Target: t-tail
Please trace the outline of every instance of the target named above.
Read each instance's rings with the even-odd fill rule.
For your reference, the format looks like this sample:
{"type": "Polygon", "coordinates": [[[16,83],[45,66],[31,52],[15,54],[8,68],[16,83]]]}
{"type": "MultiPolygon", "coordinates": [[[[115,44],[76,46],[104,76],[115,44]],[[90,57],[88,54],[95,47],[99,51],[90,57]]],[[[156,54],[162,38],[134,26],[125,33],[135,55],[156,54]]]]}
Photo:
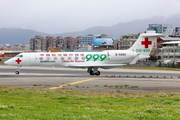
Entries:
{"type": "Polygon", "coordinates": [[[128,49],[129,51],[136,52],[139,56],[138,55],[138,60],[146,58],[149,58],[150,52],[151,52],[155,42],[156,41],[158,37],[160,37],[164,36],[163,34],[159,34],[154,31],[146,31],[145,33],[141,33],[139,37],[135,43],[134,43],[132,47],[128,49]]]}

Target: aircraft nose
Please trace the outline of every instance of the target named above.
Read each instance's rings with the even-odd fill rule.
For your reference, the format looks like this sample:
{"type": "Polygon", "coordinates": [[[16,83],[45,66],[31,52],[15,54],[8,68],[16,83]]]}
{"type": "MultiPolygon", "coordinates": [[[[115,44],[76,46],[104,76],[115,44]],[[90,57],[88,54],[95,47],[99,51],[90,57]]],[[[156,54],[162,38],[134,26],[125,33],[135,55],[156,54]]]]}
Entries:
{"type": "Polygon", "coordinates": [[[7,59],[4,63],[4,64],[8,64],[8,60],[7,59]]]}
{"type": "Polygon", "coordinates": [[[4,64],[9,65],[10,64],[10,60],[6,60],[4,63],[4,64]]]}

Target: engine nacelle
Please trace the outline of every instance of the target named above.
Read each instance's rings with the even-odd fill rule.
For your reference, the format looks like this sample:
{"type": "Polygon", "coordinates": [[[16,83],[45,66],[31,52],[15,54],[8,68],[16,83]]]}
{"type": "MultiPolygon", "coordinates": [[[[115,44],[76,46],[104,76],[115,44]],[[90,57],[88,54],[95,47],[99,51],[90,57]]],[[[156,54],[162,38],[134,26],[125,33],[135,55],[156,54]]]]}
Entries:
{"type": "Polygon", "coordinates": [[[129,60],[134,58],[137,54],[131,51],[125,50],[114,50],[112,51],[108,51],[109,59],[110,60],[118,61],[121,60],[129,60]]]}

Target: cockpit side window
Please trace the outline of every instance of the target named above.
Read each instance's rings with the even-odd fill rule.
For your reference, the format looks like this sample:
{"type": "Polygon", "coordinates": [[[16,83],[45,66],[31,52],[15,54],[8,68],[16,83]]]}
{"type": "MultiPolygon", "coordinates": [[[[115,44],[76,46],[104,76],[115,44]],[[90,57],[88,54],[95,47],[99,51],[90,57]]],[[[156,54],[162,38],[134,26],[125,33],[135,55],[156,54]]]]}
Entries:
{"type": "Polygon", "coordinates": [[[17,57],[19,57],[19,55],[14,56],[17,57]]]}
{"type": "Polygon", "coordinates": [[[23,55],[19,55],[19,57],[23,57],[23,55]]]}
{"type": "Polygon", "coordinates": [[[21,54],[19,54],[14,57],[23,57],[23,55],[21,54]]]}

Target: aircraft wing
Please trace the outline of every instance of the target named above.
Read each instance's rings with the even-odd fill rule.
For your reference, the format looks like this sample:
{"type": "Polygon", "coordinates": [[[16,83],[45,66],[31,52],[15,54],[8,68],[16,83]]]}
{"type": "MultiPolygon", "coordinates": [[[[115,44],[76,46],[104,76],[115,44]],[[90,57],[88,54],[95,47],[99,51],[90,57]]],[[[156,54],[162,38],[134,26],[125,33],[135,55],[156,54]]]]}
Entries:
{"type": "Polygon", "coordinates": [[[95,67],[106,69],[114,68],[117,67],[121,67],[127,64],[102,64],[88,65],[83,65],[85,64],[81,65],[77,65],[71,64],[73,65],[69,64],[70,65],[66,67],[75,68],[82,68],[95,67]]]}

